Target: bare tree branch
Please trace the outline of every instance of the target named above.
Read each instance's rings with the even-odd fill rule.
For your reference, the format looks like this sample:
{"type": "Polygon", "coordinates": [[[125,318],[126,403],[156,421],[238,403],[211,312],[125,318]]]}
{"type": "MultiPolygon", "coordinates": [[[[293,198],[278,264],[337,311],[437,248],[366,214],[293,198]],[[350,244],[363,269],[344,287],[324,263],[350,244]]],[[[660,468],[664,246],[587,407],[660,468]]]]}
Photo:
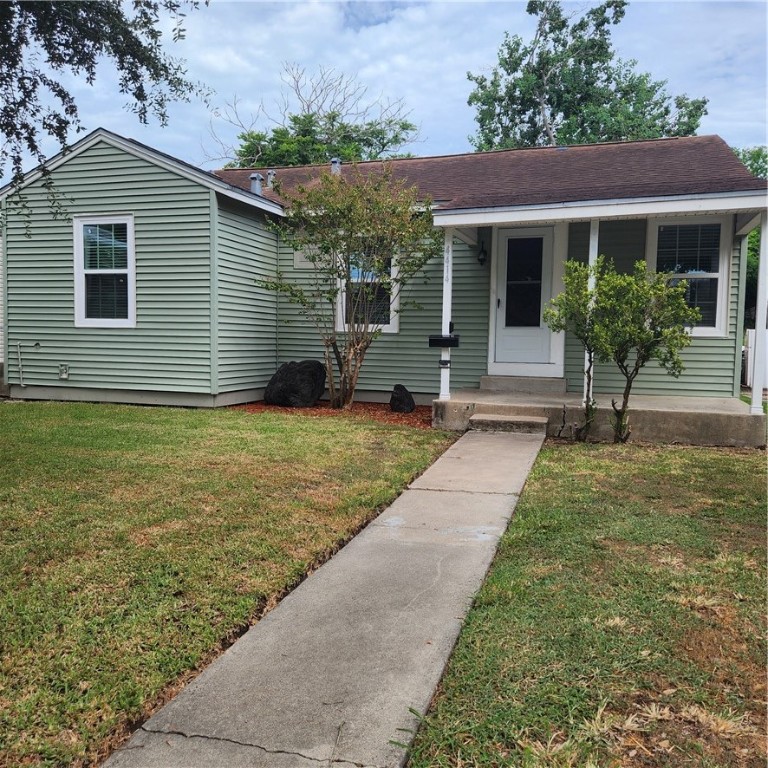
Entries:
{"type": "Polygon", "coordinates": [[[298,63],[283,62],[280,77],[283,87],[272,111],[261,100],[254,113],[244,110],[242,100],[235,96],[211,114],[209,129],[210,142],[213,150],[202,148],[207,160],[227,163],[231,165],[257,164],[264,153],[258,145],[278,129],[294,135],[300,126],[307,130],[313,124],[322,128],[329,143],[338,143],[353,128],[358,135],[365,134],[365,149],[363,153],[367,158],[389,155],[418,138],[417,127],[409,121],[410,111],[402,99],[390,99],[382,94],[372,97],[367,86],[352,77],[333,68],[320,67],[312,73],[298,63]],[[234,129],[235,139],[228,138],[234,129]],[[244,154],[243,147],[247,142],[248,148],[244,154]]]}

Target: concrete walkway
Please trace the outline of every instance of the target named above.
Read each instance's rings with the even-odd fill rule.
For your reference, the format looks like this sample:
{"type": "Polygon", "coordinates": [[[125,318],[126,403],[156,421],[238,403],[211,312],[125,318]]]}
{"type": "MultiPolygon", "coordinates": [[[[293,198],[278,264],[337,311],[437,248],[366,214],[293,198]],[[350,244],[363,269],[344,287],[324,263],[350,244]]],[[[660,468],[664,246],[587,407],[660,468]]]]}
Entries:
{"type": "Polygon", "coordinates": [[[418,723],[409,710],[426,711],[476,591],[480,587],[543,440],[543,435],[471,432],[464,435],[375,521],[294,591],[144,725],[104,765],[109,768],[230,768],[270,766],[276,768],[387,768],[403,765],[406,750],[392,742],[409,743],[418,723]]]}

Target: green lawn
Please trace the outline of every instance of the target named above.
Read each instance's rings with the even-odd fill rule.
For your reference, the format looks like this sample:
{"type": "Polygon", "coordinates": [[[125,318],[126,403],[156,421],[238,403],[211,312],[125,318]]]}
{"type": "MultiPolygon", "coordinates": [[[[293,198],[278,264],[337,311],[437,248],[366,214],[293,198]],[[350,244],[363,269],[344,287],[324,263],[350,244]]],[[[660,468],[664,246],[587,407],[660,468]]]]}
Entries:
{"type": "Polygon", "coordinates": [[[312,567],[333,553],[453,440],[445,433],[384,425],[353,418],[308,418],[298,415],[130,407],[84,404],[0,403],[0,765],[76,766],[90,763],[124,735],[131,722],[144,717],[188,677],[240,633],[312,567]]]}
{"type": "Polygon", "coordinates": [[[766,554],[766,460],[764,452],[696,448],[557,444],[546,447],[538,459],[489,576],[469,616],[433,706],[417,737],[408,768],[524,766],[588,767],[685,766],[709,768],[765,766],[766,554]]]}

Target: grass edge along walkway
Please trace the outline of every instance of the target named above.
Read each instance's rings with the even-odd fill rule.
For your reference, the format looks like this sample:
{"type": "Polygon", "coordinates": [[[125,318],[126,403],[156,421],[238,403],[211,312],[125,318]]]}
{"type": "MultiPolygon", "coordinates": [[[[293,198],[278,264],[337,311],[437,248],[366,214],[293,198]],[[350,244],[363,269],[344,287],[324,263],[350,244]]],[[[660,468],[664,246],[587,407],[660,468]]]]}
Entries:
{"type": "Polygon", "coordinates": [[[765,452],[679,447],[549,444],[540,454],[487,579],[469,615],[437,695],[412,747],[408,768],[524,766],[699,766],[706,768],[765,766],[765,452]]]}

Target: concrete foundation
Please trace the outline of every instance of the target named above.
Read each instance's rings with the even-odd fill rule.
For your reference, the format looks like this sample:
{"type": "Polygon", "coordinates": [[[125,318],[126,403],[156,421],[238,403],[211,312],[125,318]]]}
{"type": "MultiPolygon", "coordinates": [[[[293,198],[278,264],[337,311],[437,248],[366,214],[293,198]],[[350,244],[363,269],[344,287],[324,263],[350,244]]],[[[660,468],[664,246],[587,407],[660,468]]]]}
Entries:
{"type": "MultiPolygon", "coordinates": [[[[631,429],[630,441],[757,448],[766,446],[766,416],[749,414],[749,405],[736,398],[657,397],[638,395],[630,399],[628,416],[631,429]]],[[[583,423],[583,408],[580,395],[571,393],[558,395],[510,393],[478,389],[474,390],[460,390],[452,394],[450,400],[434,400],[433,405],[433,427],[463,432],[468,429],[470,417],[477,414],[516,417],[543,417],[547,418],[546,435],[552,437],[573,437],[575,426],[583,423]]],[[[590,439],[609,442],[613,439],[611,399],[620,399],[619,395],[597,395],[598,411],[590,433],[590,439]]]]}

